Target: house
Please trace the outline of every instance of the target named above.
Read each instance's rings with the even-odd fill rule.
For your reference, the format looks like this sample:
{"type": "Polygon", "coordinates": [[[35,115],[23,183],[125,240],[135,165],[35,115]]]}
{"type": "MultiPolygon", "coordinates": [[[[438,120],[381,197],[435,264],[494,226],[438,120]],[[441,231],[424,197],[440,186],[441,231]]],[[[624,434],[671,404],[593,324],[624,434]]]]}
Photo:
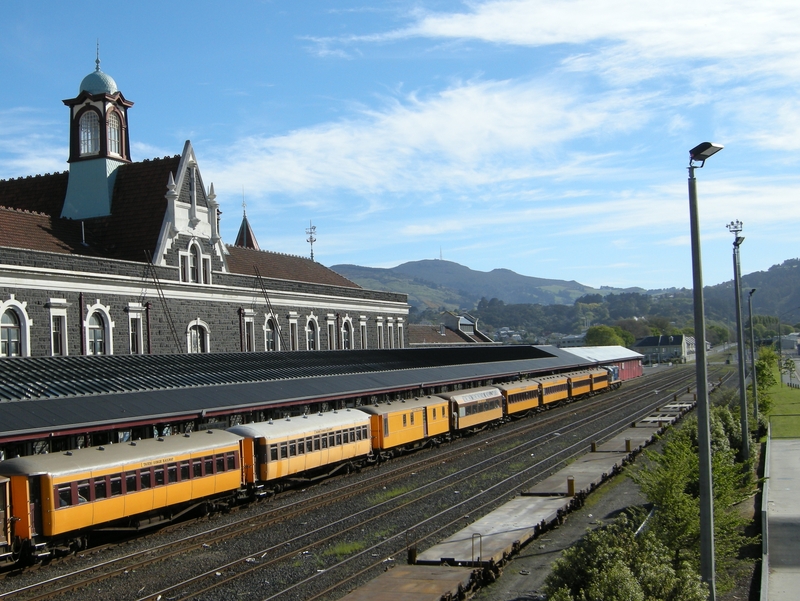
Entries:
{"type": "Polygon", "coordinates": [[[645,356],[644,363],[649,364],[665,362],[674,362],[685,363],[687,358],[688,352],[686,336],[682,335],[661,336],[650,336],[636,341],[632,349],[645,356]]]}
{"type": "Polygon", "coordinates": [[[492,338],[477,329],[477,319],[469,315],[460,315],[453,312],[445,312],[443,316],[443,323],[438,325],[416,324],[408,324],[409,345],[417,347],[422,346],[480,344],[496,344],[492,338]]]}

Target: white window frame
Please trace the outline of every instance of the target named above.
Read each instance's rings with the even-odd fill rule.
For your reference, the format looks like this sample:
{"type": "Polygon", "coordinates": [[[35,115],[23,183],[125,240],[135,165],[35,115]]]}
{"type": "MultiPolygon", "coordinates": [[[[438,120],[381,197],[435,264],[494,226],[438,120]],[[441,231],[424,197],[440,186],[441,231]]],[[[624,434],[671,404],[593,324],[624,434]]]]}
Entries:
{"type": "Polygon", "coordinates": [[[262,328],[264,335],[264,347],[265,351],[272,351],[268,346],[267,332],[269,331],[268,326],[270,319],[274,325],[273,336],[275,351],[281,351],[281,344],[280,325],[277,316],[271,313],[270,313],[265,316],[264,324],[262,328]]]}
{"type": "Polygon", "coordinates": [[[15,299],[15,294],[10,294],[8,300],[0,304],[0,317],[8,310],[13,311],[17,317],[20,325],[20,357],[30,357],[30,329],[33,324],[33,320],[28,315],[26,310],[27,302],[21,303],[15,299]]]}
{"type": "Polygon", "coordinates": [[[354,350],[354,344],[355,334],[353,326],[352,319],[348,316],[346,314],[341,323],[341,329],[340,334],[342,342],[342,350],[354,350]],[[349,327],[349,348],[345,348],[345,327],[349,327]]]}
{"type": "Polygon", "coordinates": [[[211,259],[210,255],[204,254],[201,246],[197,240],[193,238],[188,245],[186,251],[179,251],[179,275],[181,282],[198,285],[210,285],[212,282],[212,276],[211,259]]]}
{"type": "Polygon", "coordinates": [[[243,334],[244,336],[244,352],[256,352],[255,330],[254,325],[255,312],[251,309],[245,309],[243,322],[244,330],[243,334]]]}
{"type": "Polygon", "coordinates": [[[337,346],[336,347],[337,336],[336,338],[335,315],[333,314],[326,314],[327,336],[328,342],[327,346],[328,350],[336,350],[337,346]]]}
{"type": "Polygon", "coordinates": [[[299,350],[299,344],[298,321],[299,316],[297,312],[291,311],[288,316],[289,326],[289,350],[294,351],[299,350]]]}
{"type": "Polygon", "coordinates": [[[367,317],[363,315],[359,317],[360,346],[361,350],[366,350],[368,347],[367,317]]]}
{"type": "Polygon", "coordinates": [[[107,117],[107,149],[109,154],[113,154],[118,156],[122,156],[122,120],[118,112],[111,110],[107,117]]]}
{"type": "Polygon", "coordinates": [[[68,331],[67,309],[72,303],[67,303],[66,299],[56,298],[50,298],[46,305],[50,310],[50,356],[68,356],[68,331]],[[54,327],[57,320],[61,320],[62,327],[61,340],[63,347],[63,352],[59,354],[55,353],[54,327]]]}
{"type": "Polygon", "coordinates": [[[377,348],[381,349],[385,348],[384,325],[383,321],[383,317],[377,317],[376,320],[377,344],[377,348]]]}
{"type": "Polygon", "coordinates": [[[198,318],[189,323],[186,330],[187,348],[187,352],[191,354],[195,353],[192,346],[192,329],[196,327],[203,333],[204,338],[205,350],[203,351],[197,351],[206,354],[211,352],[210,345],[210,329],[207,323],[198,318]]]}
{"type": "Polygon", "coordinates": [[[84,348],[86,355],[93,355],[90,351],[90,326],[89,324],[91,316],[95,313],[99,313],[103,322],[104,337],[105,343],[105,355],[113,355],[113,331],[116,323],[112,320],[110,312],[110,306],[105,306],[100,303],[98,298],[94,305],[87,306],[83,324],[84,343],[84,348]]]}
{"type": "Polygon", "coordinates": [[[403,318],[398,318],[397,323],[398,347],[399,348],[405,348],[404,339],[404,322],[403,318]]]}
{"type": "Polygon", "coordinates": [[[320,330],[318,317],[313,314],[313,311],[306,319],[305,333],[306,337],[306,350],[320,350],[320,330]],[[311,331],[312,323],[315,333],[315,338],[312,342],[309,335],[311,331]]]}
{"type": "Polygon", "coordinates": [[[387,336],[388,348],[395,348],[394,339],[394,327],[393,318],[389,317],[387,320],[387,336]]]}
{"type": "Polygon", "coordinates": [[[144,349],[143,321],[142,316],[146,309],[138,302],[129,302],[126,310],[128,314],[129,327],[128,330],[128,349],[130,354],[145,354],[144,349]],[[136,341],[139,351],[135,352],[131,344],[133,337],[133,322],[138,322],[136,337],[136,341]]]}

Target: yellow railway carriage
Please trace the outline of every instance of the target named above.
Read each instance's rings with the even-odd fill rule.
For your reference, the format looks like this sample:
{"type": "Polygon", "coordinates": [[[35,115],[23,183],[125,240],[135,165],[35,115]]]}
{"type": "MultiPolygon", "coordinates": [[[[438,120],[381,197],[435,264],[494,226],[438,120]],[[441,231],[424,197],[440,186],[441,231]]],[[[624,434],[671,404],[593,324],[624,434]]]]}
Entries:
{"type": "Polygon", "coordinates": [[[568,375],[569,383],[570,397],[573,399],[577,399],[591,394],[592,390],[593,372],[588,370],[584,370],[582,371],[573,372],[568,375]]]}
{"type": "Polygon", "coordinates": [[[567,375],[555,375],[553,376],[545,376],[537,378],[541,384],[542,390],[542,405],[546,405],[552,403],[568,399],[570,395],[569,386],[569,381],[567,375]]]}
{"type": "Polygon", "coordinates": [[[500,422],[503,418],[503,397],[499,389],[495,387],[484,387],[446,393],[441,393],[437,396],[448,399],[451,404],[450,408],[452,421],[451,427],[453,431],[476,430],[492,422],[500,422]]]}
{"type": "Polygon", "coordinates": [[[245,479],[248,484],[273,481],[293,477],[306,480],[331,473],[331,469],[348,461],[369,456],[371,449],[369,431],[370,421],[368,415],[358,410],[346,409],[274,421],[253,423],[229,428],[228,432],[244,437],[245,479]]]}
{"type": "Polygon", "coordinates": [[[391,454],[391,450],[409,450],[420,447],[428,441],[449,433],[449,401],[437,396],[427,396],[422,398],[418,398],[360,407],[360,410],[371,415],[371,435],[373,448],[391,454]]]}
{"type": "Polygon", "coordinates": [[[541,404],[541,382],[535,379],[529,379],[509,384],[497,385],[503,395],[505,400],[506,414],[510,416],[523,413],[538,408],[541,404]]]}
{"type": "Polygon", "coordinates": [[[241,437],[221,430],[202,432],[68,451],[63,453],[20,457],[0,462],[0,473],[10,479],[12,488],[11,509],[14,520],[12,535],[20,541],[27,541],[27,553],[34,556],[46,546],[46,539],[80,540],[80,532],[99,527],[137,528],[167,520],[158,511],[168,507],[172,516],[201,501],[235,491],[241,487],[241,437]]]}

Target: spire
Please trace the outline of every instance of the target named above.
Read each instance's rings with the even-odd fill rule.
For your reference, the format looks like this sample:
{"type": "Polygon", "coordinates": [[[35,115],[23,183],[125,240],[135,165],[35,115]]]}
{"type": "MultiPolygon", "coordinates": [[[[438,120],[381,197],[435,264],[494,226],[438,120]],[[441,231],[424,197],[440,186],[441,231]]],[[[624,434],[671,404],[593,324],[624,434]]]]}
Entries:
{"type": "Polygon", "coordinates": [[[99,38],[97,39],[96,48],[96,72],[100,72],[100,62],[101,62],[99,58],[99,38]]]}
{"type": "Polygon", "coordinates": [[[243,219],[234,245],[255,250],[261,250],[254,235],[246,215],[246,212],[243,212],[243,219]]]}

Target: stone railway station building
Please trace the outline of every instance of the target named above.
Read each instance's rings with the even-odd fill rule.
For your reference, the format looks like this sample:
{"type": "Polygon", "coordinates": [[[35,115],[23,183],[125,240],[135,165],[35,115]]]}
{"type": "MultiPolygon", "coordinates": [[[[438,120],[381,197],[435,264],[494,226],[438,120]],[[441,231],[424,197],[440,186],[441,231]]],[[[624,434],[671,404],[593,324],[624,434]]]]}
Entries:
{"type": "Polygon", "coordinates": [[[83,78],[77,96],[63,101],[70,111],[69,171],[0,181],[0,357],[79,355],[204,353],[260,351],[406,348],[408,307],[404,294],[366,290],[313,260],[260,249],[245,213],[235,244],[224,244],[220,235],[220,213],[213,184],[206,188],[192,145],[188,140],[179,156],[132,162],[127,112],[133,105],[118,89],[114,80],[100,70],[98,61],[96,70],[83,78]]]}

